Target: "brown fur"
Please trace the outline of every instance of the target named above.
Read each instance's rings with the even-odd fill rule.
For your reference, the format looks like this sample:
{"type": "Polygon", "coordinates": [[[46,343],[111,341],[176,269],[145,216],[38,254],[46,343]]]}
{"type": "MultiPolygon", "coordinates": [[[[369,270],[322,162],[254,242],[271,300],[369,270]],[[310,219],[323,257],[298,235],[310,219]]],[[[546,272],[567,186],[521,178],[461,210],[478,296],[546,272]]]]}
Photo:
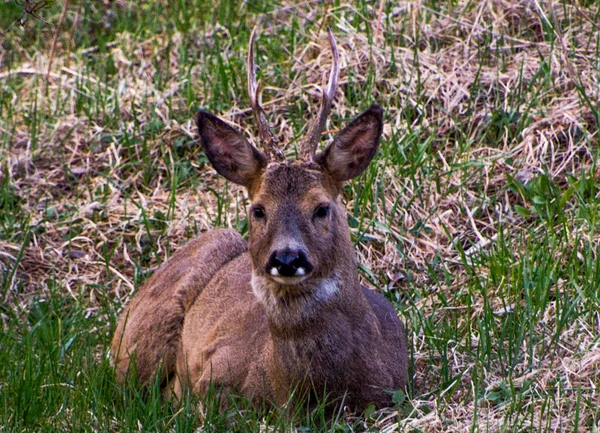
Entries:
{"type": "Polygon", "coordinates": [[[381,132],[381,109],[374,106],[343,130],[329,147],[312,162],[286,162],[265,164],[264,156],[237,132],[214,116],[202,112],[198,117],[201,142],[212,164],[226,177],[248,187],[250,199],[248,252],[244,241],[235,233],[222,230],[204,234],[177,253],[141,288],[123,314],[113,340],[113,353],[119,378],[124,381],[135,358],[139,379],[146,384],[162,362],[165,378],[172,378],[172,388],[177,396],[187,389],[203,394],[211,383],[223,390],[233,390],[257,402],[269,401],[281,405],[287,402],[292,391],[306,393],[314,390],[319,396],[326,390],[331,399],[341,399],[354,410],[363,410],[370,402],[379,407],[391,405],[392,391],[406,386],[408,356],[403,327],[391,305],[380,294],[360,287],[356,261],[345,213],[339,197],[343,181],[362,173],[376,152],[381,132]],[[266,265],[272,255],[283,248],[302,249],[313,268],[309,273],[291,277],[275,277],[266,265]],[[327,212],[317,213],[325,205],[327,212]]]}

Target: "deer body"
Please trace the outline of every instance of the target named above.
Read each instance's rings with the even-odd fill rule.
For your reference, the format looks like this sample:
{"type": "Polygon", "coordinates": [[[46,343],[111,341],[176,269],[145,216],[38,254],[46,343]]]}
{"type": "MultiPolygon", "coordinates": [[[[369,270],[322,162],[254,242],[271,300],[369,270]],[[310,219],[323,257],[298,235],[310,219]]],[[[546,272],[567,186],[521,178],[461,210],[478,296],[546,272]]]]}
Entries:
{"type": "MultiPolygon", "coordinates": [[[[314,155],[315,137],[320,135],[323,126],[311,128],[306,159],[285,162],[274,147],[265,155],[219,118],[200,111],[197,121],[201,143],[211,163],[221,175],[247,188],[250,201],[248,246],[235,232],[220,230],[204,234],[178,252],[149,279],[123,313],[113,340],[112,350],[119,378],[126,379],[135,358],[137,376],[146,384],[162,362],[165,383],[179,395],[186,389],[203,394],[211,386],[240,393],[258,403],[266,400],[282,406],[288,401],[292,392],[324,394],[357,410],[363,410],[370,402],[379,407],[392,404],[392,391],[406,386],[408,357],[403,328],[390,304],[379,294],[361,287],[346,217],[339,195],[344,181],[361,173],[376,152],[382,127],[382,110],[374,105],[344,129],[324,152],[314,155]]],[[[249,85],[261,136],[267,148],[272,140],[256,98],[253,62],[250,62],[249,85]]],[[[327,116],[337,75],[331,81],[317,123],[324,124],[323,116],[327,116]]],[[[334,54],[335,44],[330,36],[334,54]]]]}

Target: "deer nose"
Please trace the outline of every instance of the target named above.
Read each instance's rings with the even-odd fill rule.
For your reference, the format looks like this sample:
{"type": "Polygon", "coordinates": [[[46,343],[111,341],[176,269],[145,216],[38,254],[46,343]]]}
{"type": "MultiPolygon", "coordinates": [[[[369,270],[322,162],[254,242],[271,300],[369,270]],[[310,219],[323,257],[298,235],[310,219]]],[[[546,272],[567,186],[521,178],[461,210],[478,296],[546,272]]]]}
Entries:
{"type": "Polygon", "coordinates": [[[301,250],[282,249],[284,250],[277,250],[272,252],[266,266],[266,272],[273,276],[281,276],[286,277],[303,276],[308,274],[313,270],[313,266],[310,262],[305,252],[301,250]]]}

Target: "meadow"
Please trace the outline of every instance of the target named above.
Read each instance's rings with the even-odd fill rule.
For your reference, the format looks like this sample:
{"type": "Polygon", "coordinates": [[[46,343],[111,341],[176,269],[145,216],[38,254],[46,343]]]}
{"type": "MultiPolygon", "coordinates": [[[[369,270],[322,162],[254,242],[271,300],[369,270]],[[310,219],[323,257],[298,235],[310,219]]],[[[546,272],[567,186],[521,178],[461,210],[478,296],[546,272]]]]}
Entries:
{"type": "Polygon", "coordinates": [[[600,432],[600,169],[598,165],[598,131],[600,124],[600,5],[592,0],[386,1],[187,1],[0,1],[0,432],[27,431],[168,432],[225,431],[600,432]],[[346,185],[344,197],[364,283],[385,294],[406,326],[410,355],[411,386],[394,394],[396,407],[354,415],[342,411],[328,424],[319,410],[311,413],[251,409],[245,401],[232,397],[231,409],[221,413],[216,396],[187,396],[180,402],[161,399],[157,383],[144,394],[133,384],[117,387],[107,348],[123,305],[160,264],[199,232],[222,226],[247,234],[245,192],[215,174],[196,140],[194,114],[204,108],[235,124],[252,140],[256,132],[246,88],[246,48],[253,26],[258,25],[257,58],[264,110],[290,159],[316,110],[331,58],[325,29],[328,25],[335,34],[341,58],[340,84],[323,142],[375,101],[385,109],[385,126],[381,149],[365,174],[346,185]]]}

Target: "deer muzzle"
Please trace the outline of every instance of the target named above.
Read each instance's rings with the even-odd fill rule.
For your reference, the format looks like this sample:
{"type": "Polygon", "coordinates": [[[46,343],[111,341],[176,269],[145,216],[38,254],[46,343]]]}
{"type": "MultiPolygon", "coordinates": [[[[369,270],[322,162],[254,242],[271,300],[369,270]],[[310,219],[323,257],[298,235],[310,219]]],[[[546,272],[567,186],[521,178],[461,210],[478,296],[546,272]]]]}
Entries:
{"type": "Polygon", "coordinates": [[[277,280],[284,280],[289,278],[291,282],[297,279],[303,279],[311,273],[314,267],[310,262],[305,251],[298,249],[293,249],[287,248],[280,250],[276,250],[272,252],[266,265],[265,270],[267,274],[273,277],[277,280]]]}

